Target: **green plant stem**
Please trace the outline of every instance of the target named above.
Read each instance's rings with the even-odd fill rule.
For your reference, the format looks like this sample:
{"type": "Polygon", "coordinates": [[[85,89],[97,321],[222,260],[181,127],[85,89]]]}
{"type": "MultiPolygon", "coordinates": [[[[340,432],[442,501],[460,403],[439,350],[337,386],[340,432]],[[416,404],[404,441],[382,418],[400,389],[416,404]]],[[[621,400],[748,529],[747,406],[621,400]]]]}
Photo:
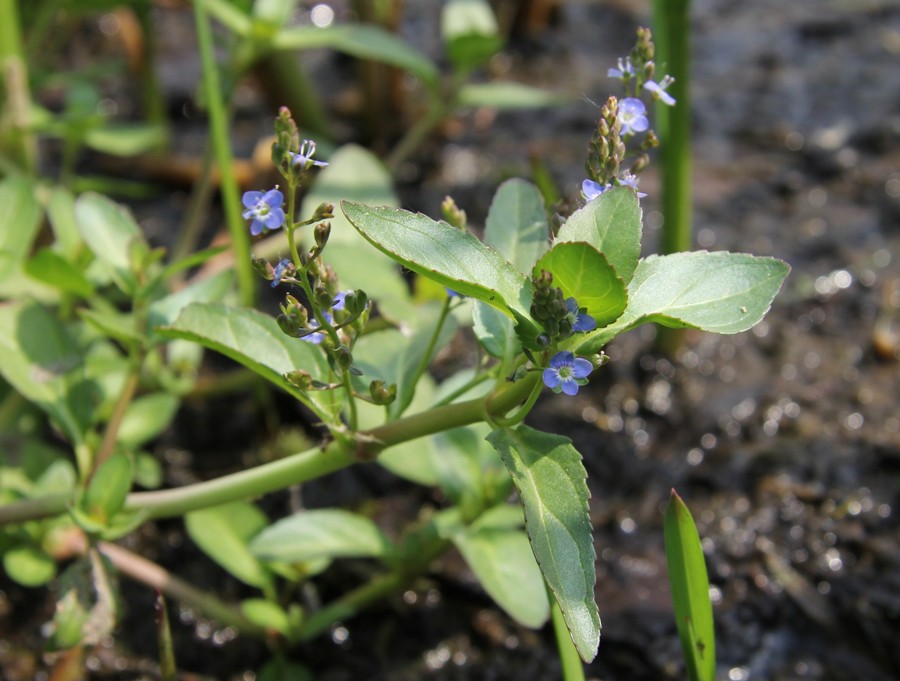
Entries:
{"type": "Polygon", "coordinates": [[[113,409],[112,415],[107,423],[101,443],[93,459],[90,471],[85,482],[87,484],[95,471],[111,456],[114,451],[120,426],[127,410],[135,395],[139,384],[141,362],[137,361],[134,367],[127,377],[125,384],[120,392],[113,409]]]}
{"type": "Polygon", "coordinates": [[[221,89],[214,52],[212,33],[205,7],[206,0],[195,0],[193,4],[195,14],[196,30],[203,72],[203,82],[205,98],[209,113],[211,141],[220,174],[220,186],[225,217],[235,253],[235,265],[241,304],[250,307],[254,306],[255,292],[255,280],[251,261],[250,240],[241,212],[239,190],[233,164],[229,136],[226,110],[221,98],[221,89]]]}
{"type": "Polygon", "coordinates": [[[106,542],[99,542],[98,549],[106,556],[119,572],[156,589],[167,596],[194,606],[221,624],[238,628],[244,633],[259,636],[265,636],[265,630],[249,621],[234,607],[222,601],[214,595],[201,590],[172,574],[160,566],[117,545],[106,542]]]}
{"type": "MultiPolygon", "coordinates": [[[[208,481],[173,489],[129,494],[125,504],[125,510],[146,510],[149,518],[170,517],[239,499],[257,496],[323,476],[362,461],[371,460],[388,447],[453,428],[504,416],[528,397],[539,378],[539,373],[535,372],[515,383],[506,384],[485,397],[433,408],[358,434],[355,449],[342,442],[334,441],[324,448],[313,448],[282,459],[208,481]]],[[[68,494],[40,499],[18,501],[0,508],[0,525],[52,516],[63,512],[69,500],[68,494]]]]}
{"type": "Polygon", "coordinates": [[[36,169],[37,149],[36,142],[32,134],[26,131],[30,117],[31,99],[26,62],[24,57],[18,12],[18,3],[14,0],[0,0],[0,75],[2,79],[6,97],[6,112],[0,128],[0,149],[9,154],[20,168],[29,174],[34,174],[36,169]]]}
{"type": "MultiPolygon", "coordinates": [[[[660,153],[662,184],[661,199],[664,218],[661,249],[667,254],[690,250],[692,246],[692,200],[690,120],[691,116],[690,95],[690,23],[689,18],[690,0],[655,0],[653,5],[655,24],[654,38],[657,67],[676,79],[667,91],[677,100],[675,106],[668,106],[658,101],[656,108],[656,130],[661,140],[660,153]]],[[[658,327],[657,348],[670,355],[674,354],[683,342],[684,330],[658,327]]]]}
{"type": "Polygon", "coordinates": [[[585,681],[584,667],[565,622],[561,609],[552,593],[548,588],[548,595],[551,605],[551,616],[562,672],[563,681],[585,681]]]}
{"type": "Polygon", "coordinates": [[[385,164],[394,175],[400,165],[421,145],[446,116],[448,108],[441,100],[438,95],[431,95],[428,111],[424,116],[414,124],[392,150],[386,159],[385,164]]]}

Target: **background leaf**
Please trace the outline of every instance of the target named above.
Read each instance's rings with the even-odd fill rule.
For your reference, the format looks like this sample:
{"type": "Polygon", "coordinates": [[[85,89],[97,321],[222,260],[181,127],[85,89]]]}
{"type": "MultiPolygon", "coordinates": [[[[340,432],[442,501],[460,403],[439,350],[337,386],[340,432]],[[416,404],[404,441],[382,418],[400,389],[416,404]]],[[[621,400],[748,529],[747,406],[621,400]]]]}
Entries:
{"type": "Polygon", "coordinates": [[[544,625],[549,618],[550,608],[543,576],[535,560],[527,535],[522,530],[511,530],[486,528],[460,532],[453,535],[452,540],[489,595],[514,619],[526,627],[538,628],[544,625]]]}
{"type": "Polygon", "coordinates": [[[484,235],[484,243],[490,246],[509,261],[525,276],[530,276],[534,264],[542,254],[547,251],[550,232],[542,197],[536,187],[529,182],[519,179],[511,179],[501,184],[494,196],[486,219],[484,235]]]}
{"type": "MultiPolygon", "coordinates": [[[[372,249],[370,244],[355,230],[339,209],[335,211],[331,232],[324,257],[339,275],[341,289],[363,289],[384,314],[399,320],[414,317],[414,308],[410,299],[409,287],[396,263],[389,257],[372,249]]],[[[391,176],[381,161],[366,149],[355,145],[342,146],[329,160],[330,164],[319,173],[311,190],[304,198],[301,209],[302,215],[309,215],[324,201],[336,206],[345,199],[382,205],[397,206],[398,200],[393,189],[391,176]]]]}
{"type": "Polygon", "coordinates": [[[606,256],[606,258],[626,284],[630,281],[636,267],[640,253],[640,243],[642,228],[642,212],[635,192],[627,187],[615,187],[608,190],[572,214],[559,230],[556,241],[561,242],[579,241],[589,243],[606,256]]]}
{"type": "Polygon", "coordinates": [[[143,234],[129,211],[122,206],[99,194],[88,192],[80,196],[75,203],[75,213],[79,232],[98,261],[105,265],[110,276],[122,291],[133,292],[137,285],[131,265],[131,255],[133,246],[137,243],[144,243],[143,234]]]}
{"type": "Polygon", "coordinates": [[[589,334],[577,347],[576,352],[587,354],[595,352],[619,333],[646,322],[656,322],[669,327],[689,327],[722,334],[738,333],[749,329],[761,320],[768,310],[790,269],[786,263],[773,258],[723,252],[696,251],[649,257],[641,260],[629,285],[629,301],[625,312],[614,324],[589,334]]]}
{"type": "Polygon", "coordinates": [[[384,557],[392,553],[392,545],[377,526],[368,518],[340,509],[321,509],[303,511],[278,521],[259,533],[250,544],[250,549],[256,557],[266,560],[293,563],[323,558],[354,557],[384,557]]]}
{"type": "Polygon", "coordinates": [[[560,607],[578,652],[586,663],[593,659],[599,646],[600,622],[593,590],[595,579],[595,553],[588,510],[589,492],[586,483],[586,472],[581,462],[581,457],[568,438],[538,431],[523,424],[514,429],[495,430],[487,438],[500,454],[518,490],[525,513],[526,528],[537,562],[560,607]]]}
{"type": "Polygon", "coordinates": [[[249,541],[270,523],[264,513],[253,504],[243,500],[188,513],[185,517],[185,523],[188,534],[199,547],[217,563],[231,574],[248,585],[264,589],[272,584],[272,573],[248,548],[249,541]]]}
{"type": "Polygon", "coordinates": [[[594,318],[598,326],[604,326],[616,320],[626,308],[627,294],[625,284],[604,255],[591,245],[581,242],[557,242],[535,265],[535,271],[547,270],[553,274],[553,285],[560,288],[566,298],[574,297],[580,307],[586,307],[588,314],[594,318]]]}
{"type": "Polygon", "coordinates": [[[502,48],[503,40],[499,34],[496,19],[490,4],[484,0],[449,0],[443,4],[441,19],[441,31],[447,55],[456,70],[470,70],[484,63],[502,48]]]}
{"type": "Polygon", "coordinates": [[[709,584],[704,554],[696,526],[686,505],[673,489],[665,515],[665,548],[676,622],[691,681],[715,681],[715,638],[712,605],[709,592],[709,584]]]}
{"type": "Polygon", "coordinates": [[[0,249],[0,284],[16,273],[30,250],[39,228],[42,215],[41,208],[34,194],[34,185],[23,177],[9,177],[0,182],[0,249]]]}
{"type": "Polygon", "coordinates": [[[572,98],[568,95],[550,91],[546,89],[513,82],[498,81],[486,83],[468,83],[462,86],[458,92],[456,101],[458,105],[472,107],[484,107],[503,110],[522,109],[531,109],[552,106],[559,106],[570,102],[572,98]]]}

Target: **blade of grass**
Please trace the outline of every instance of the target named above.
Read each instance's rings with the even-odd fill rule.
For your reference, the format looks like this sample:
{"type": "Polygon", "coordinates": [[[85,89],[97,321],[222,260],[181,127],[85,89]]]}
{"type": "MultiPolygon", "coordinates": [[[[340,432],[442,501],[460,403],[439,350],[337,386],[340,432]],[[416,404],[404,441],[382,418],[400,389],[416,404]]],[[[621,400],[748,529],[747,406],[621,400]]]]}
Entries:
{"type": "Polygon", "coordinates": [[[211,142],[214,154],[220,173],[222,199],[227,227],[231,237],[235,254],[235,264],[241,304],[252,308],[255,296],[255,280],[252,267],[249,235],[242,216],[238,185],[234,169],[229,137],[225,106],[220,97],[221,89],[214,51],[212,33],[205,6],[207,0],[195,0],[194,5],[197,36],[202,65],[204,93],[209,113],[211,142]]]}
{"type": "Polygon", "coordinates": [[[709,594],[709,584],[704,556],[698,532],[688,509],[680,497],[673,490],[666,510],[664,527],[666,556],[677,627],[691,681],[715,681],[715,644],[712,606],[709,594]]]}

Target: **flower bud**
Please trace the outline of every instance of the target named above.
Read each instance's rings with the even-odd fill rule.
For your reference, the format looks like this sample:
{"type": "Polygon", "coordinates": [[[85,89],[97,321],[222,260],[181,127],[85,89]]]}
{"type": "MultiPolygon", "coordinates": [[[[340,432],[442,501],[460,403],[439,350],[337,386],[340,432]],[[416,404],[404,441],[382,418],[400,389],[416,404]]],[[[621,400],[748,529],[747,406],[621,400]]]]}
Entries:
{"type": "Polygon", "coordinates": [[[298,369],[284,374],[284,378],[292,385],[297,388],[304,391],[308,391],[313,388],[313,380],[310,374],[303,370],[298,369]]]}
{"type": "Polygon", "coordinates": [[[334,349],[333,354],[336,363],[340,369],[350,369],[353,361],[351,350],[344,345],[339,345],[334,349]]]}
{"type": "Polygon", "coordinates": [[[334,206],[332,203],[322,202],[316,209],[311,220],[313,222],[322,220],[331,219],[334,217],[334,206]]]}
{"type": "Polygon", "coordinates": [[[466,231],[467,227],[467,217],[465,211],[459,208],[452,197],[446,196],[441,205],[441,212],[444,220],[454,227],[462,231],[466,231]]]}
{"type": "Polygon", "coordinates": [[[397,385],[395,384],[386,385],[384,381],[380,379],[376,379],[370,383],[369,390],[372,402],[377,405],[384,406],[391,404],[396,399],[397,385]]]}
{"type": "Polygon", "coordinates": [[[314,236],[317,249],[320,253],[324,249],[329,237],[331,229],[331,225],[328,221],[317,223],[314,229],[314,236]]]}

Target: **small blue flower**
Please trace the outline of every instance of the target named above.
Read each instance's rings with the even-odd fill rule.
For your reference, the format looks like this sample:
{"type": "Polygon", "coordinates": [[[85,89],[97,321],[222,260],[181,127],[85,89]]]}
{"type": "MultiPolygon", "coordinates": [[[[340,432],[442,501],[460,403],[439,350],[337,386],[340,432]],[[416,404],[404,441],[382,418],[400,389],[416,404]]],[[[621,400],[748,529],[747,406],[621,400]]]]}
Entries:
{"type": "Polygon", "coordinates": [[[626,135],[631,133],[644,132],[649,128],[649,123],[646,113],[646,108],[644,104],[640,99],[634,98],[624,98],[619,103],[618,119],[621,125],[621,134],[626,135]]]}
{"type": "Polygon", "coordinates": [[[586,308],[579,308],[577,301],[574,297],[570,297],[566,300],[567,314],[572,323],[572,331],[578,333],[587,332],[596,328],[596,322],[594,318],[586,313],[586,308]]]}
{"type": "Polygon", "coordinates": [[[670,76],[666,75],[660,83],[650,80],[644,83],[643,87],[653,94],[654,99],[658,99],[668,106],[674,106],[676,101],[666,90],[675,80],[670,76]]]}
{"type": "Polygon", "coordinates": [[[282,207],[284,199],[283,194],[276,188],[266,192],[256,191],[249,191],[243,194],[242,201],[243,205],[246,209],[242,215],[244,219],[252,219],[250,230],[251,235],[257,235],[266,230],[276,230],[284,224],[285,214],[282,207]]]}
{"type": "Polygon", "coordinates": [[[635,76],[635,70],[630,58],[630,57],[619,58],[617,63],[619,68],[612,68],[608,69],[608,77],[615,78],[622,80],[627,80],[635,76]]]}
{"type": "Polygon", "coordinates": [[[582,182],[582,193],[586,200],[590,201],[608,190],[612,185],[608,184],[606,185],[602,185],[592,180],[587,179],[582,182]]]}
{"type": "Polygon", "coordinates": [[[631,173],[626,172],[618,180],[620,185],[629,187],[635,190],[637,197],[640,198],[647,196],[646,193],[638,191],[638,177],[631,173]]]}
{"type": "Polygon", "coordinates": [[[311,140],[304,140],[300,145],[299,153],[290,153],[292,166],[299,166],[302,171],[312,166],[324,167],[330,165],[326,162],[313,159],[316,149],[316,143],[311,140]]]}
{"type": "Polygon", "coordinates": [[[593,370],[593,366],[590,361],[582,358],[576,358],[572,352],[566,351],[557,352],[551,359],[549,366],[542,372],[542,379],[545,385],[557,393],[562,392],[569,396],[577,394],[579,387],[588,383],[587,378],[593,370]]]}
{"type": "MultiPolygon", "coordinates": [[[[325,332],[321,331],[314,331],[320,327],[318,321],[314,318],[310,318],[308,324],[307,329],[313,332],[300,337],[299,339],[316,345],[321,344],[325,336],[325,332]]],[[[333,323],[333,318],[328,312],[323,315],[329,324],[333,323]]]]}
{"type": "Polygon", "coordinates": [[[276,265],[274,269],[272,282],[271,286],[274,288],[279,284],[284,276],[287,269],[291,264],[291,261],[287,259],[281,259],[276,265]]]}

